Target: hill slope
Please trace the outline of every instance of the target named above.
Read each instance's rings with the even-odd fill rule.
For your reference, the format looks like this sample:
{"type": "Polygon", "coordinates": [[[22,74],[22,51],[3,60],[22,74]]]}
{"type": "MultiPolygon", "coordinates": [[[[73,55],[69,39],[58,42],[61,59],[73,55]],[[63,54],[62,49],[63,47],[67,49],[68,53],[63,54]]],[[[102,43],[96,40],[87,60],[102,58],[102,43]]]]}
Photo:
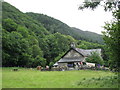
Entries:
{"type": "Polygon", "coordinates": [[[42,24],[49,32],[54,33],[58,32],[66,35],[70,35],[76,39],[79,40],[83,40],[91,42],[100,43],[98,44],[103,44],[103,40],[101,35],[91,32],[85,31],[79,30],[81,29],[73,28],[69,27],[68,25],[58,20],[53,18],[46,15],[36,13],[28,12],[30,13],[25,13],[28,15],[32,17],[32,18],[40,23],[42,23],[42,24]]]}
{"type": "Polygon", "coordinates": [[[3,18],[2,16],[3,20],[5,19],[9,19],[8,18],[12,19],[15,23],[25,27],[29,29],[27,30],[32,30],[33,31],[37,34],[40,34],[42,36],[50,33],[41,25],[41,24],[34,20],[30,17],[27,15],[23,13],[13,6],[5,2],[4,1],[2,5],[3,13],[2,11],[3,16],[2,14],[3,18]]]}
{"type": "Polygon", "coordinates": [[[73,27],[71,28],[73,29],[75,33],[77,33],[81,36],[83,40],[87,41],[94,42],[101,44],[105,44],[103,42],[102,35],[100,35],[96,33],[88,31],[83,31],[77,28],[73,27]]]}
{"type": "Polygon", "coordinates": [[[86,41],[82,41],[80,40],[84,40],[82,35],[80,34],[83,34],[83,30],[81,33],[80,30],[79,30],[72,28],[58,20],[55,19],[44,15],[36,14],[32,13],[34,14],[29,15],[20,11],[16,8],[8,3],[4,2],[2,3],[3,7],[3,11],[2,28],[2,60],[3,58],[2,64],[5,68],[5,66],[10,67],[18,66],[21,67],[36,67],[40,64],[43,68],[44,67],[47,65],[52,66],[64,53],[70,49],[70,45],[73,41],[74,42],[78,45],[75,45],[79,48],[87,49],[98,48],[102,47],[102,45],[94,43],[86,42],[88,39],[86,41]],[[76,40],[71,36],[73,36],[79,39],[77,40],[76,40]],[[81,36],[77,36],[77,34],[79,35],[81,36]]]}
{"type": "Polygon", "coordinates": [[[56,61],[54,61],[57,56],[59,56],[59,54],[63,53],[69,49],[70,45],[71,42],[75,42],[76,40],[72,37],[67,35],[63,35],[59,33],[56,33],[52,34],[40,23],[34,19],[31,18],[31,17],[20,11],[16,8],[8,3],[4,2],[2,4],[3,10],[2,29],[2,44],[3,42],[2,51],[3,55],[2,53],[3,60],[2,65],[5,66],[11,66],[30,67],[35,67],[39,65],[43,66],[44,67],[46,65],[51,65],[56,61]]]}

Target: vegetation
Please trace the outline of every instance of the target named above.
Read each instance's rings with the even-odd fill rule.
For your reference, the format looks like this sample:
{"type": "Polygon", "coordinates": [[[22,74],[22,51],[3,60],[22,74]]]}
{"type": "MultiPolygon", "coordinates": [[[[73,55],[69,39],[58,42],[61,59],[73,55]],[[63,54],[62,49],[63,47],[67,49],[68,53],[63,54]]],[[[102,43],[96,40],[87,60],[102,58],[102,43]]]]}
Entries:
{"type": "MultiPolygon", "coordinates": [[[[2,45],[3,52],[2,50],[3,63],[2,61],[3,67],[11,67],[15,66],[24,67],[35,67],[39,65],[40,65],[43,67],[45,67],[47,65],[52,66],[58,59],[59,61],[60,56],[64,54],[68,49],[69,51],[70,45],[73,41],[74,42],[77,44],[77,47],[85,49],[100,48],[102,48],[104,52],[105,51],[104,47],[105,46],[97,43],[91,43],[86,41],[96,42],[96,41],[97,40],[101,43],[100,35],[93,33],[89,34],[82,31],[75,30],[75,27],[74,29],[68,26],[60,21],[53,18],[49,17],[48,16],[34,13],[23,13],[13,6],[5,2],[3,2],[3,17],[2,22],[3,30],[2,28],[3,35],[2,39],[3,47],[2,45]],[[75,34],[75,33],[79,34],[79,36],[75,34]],[[78,39],[80,40],[75,40],[74,38],[78,39]],[[97,38],[96,40],[93,39],[93,38],[97,38]],[[87,38],[83,37],[85,35],[87,38]],[[90,38],[91,35],[91,39],[87,39],[90,38]]],[[[107,54],[103,53],[104,56],[103,57],[107,54]]],[[[105,56],[105,60],[107,60],[106,58],[105,56]]]]}
{"type": "Polygon", "coordinates": [[[28,69],[18,68],[18,71],[12,71],[15,67],[13,68],[3,68],[3,80],[2,87],[5,88],[118,88],[118,84],[117,79],[118,78],[114,73],[107,71],[95,71],[89,70],[71,71],[53,71],[48,71],[46,72],[42,71],[38,71],[35,69],[28,69]]]}
{"type": "Polygon", "coordinates": [[[77,83],[79,85],[77,86],[84,85],[82,86],[87,87],[94,86],[94,89],[96,86],[96,88],[100,86],[100,87],[105,88],[107,87],[105,86],[113,88],[119,87],[118,86],[117,82],[118,83],[117,79],[118,81],[118,77],[116,76],[105,76],[103,77],[99,77],[95,78],[95,77],[89,79],[83,78],[83,80],[77,83]],[[108,82],[109,82],[109,83],[108,84],[108,82]],[[111,86],[112,84],[112,87],[111,86]]]}
{"type": "Polygon", "coordinates": [[[103,65],[104,64],[103,60],[99,55],[98,53],[94,52],[90,54],[92,54],[90,57],[89,55],[87,59],[86,57],[86,61],[89,62],[98,64],[103,65]]]}
{"type": "MultiPolygon", "coordinates": [[[[2,59],[3,59],[2,63],[3,67],[10,67],[8,68],[3,68],[3,80],[2,82],[3,88],[86,88],[84,87],[91,88],[114,88],[112,87],[118,88],[117,76],[113,73],[108,71],[107,72],[103,71],[95,71],[87,70],[73,71],[59,72],[55,71],[47,72],[38,71],[35,69],[30,68],[40,65],[44,68],[47,64],[51,67],[70,47],[71,42],[75,42],[77,47],[80,48],[85,49],[89,49],[102,48],[102,55],[106,66],[109,66],[109,58],[106,52],[110,51],[111,49],[111,55],[114,55],[114,61],[111,57],[111,62],[114,67],[113,61],[114,62],[116,63],[118,54],[116,54],[118,47],[116,43],[118,43],[117,40],[118,40],[119,32],[117,29],[119,26],[117,28],[117,22],[113,24],[106,24],[106,30],[110,29],[111,30],[105,33],[104,34],[106,43],[108,46],[104,45],[103,42],[101,35],[96,34],[91,32],[81,31],[75,28],[72,28],[60,21],[42,14],[30,13],[23,13],[13,6],[5,2],[3,2],[3,8],[2,31],[2,59]],[[14,71],[12,70],[18,67],[18,71],[14,71]],[[19,68],[22,67],[30,67],[29,69],[27,68],[19,68]],[[108,36],[106,35],[110,35],[110,37],[108,36]],[[115,34],[112,33],[115,32],[115,34]],[[116,47],[113,46],[115,45],[116,47]]],[[[103,63],[100,59],[95,53],[93,56],[89,57],[89,61],[94,58],[93,62],[99,63],[103,63]],[[98,60],[100,61],[95,61],[98,60]]]]}
{"type": "Polygon", "coordinates": [[[83,5],[80,6],[79,9],[89,8],[94,9],[99,5],[104,6],[104,10],[107,11],[107,10],[112,11],[114,19],[113,19],[111,23],[106,23],[106,26],[105,24],[104,29],[107,31],[103,32],[105,42],[107,46],[109,51],[108,53],[110,57],[110,63],[111,69],[117,69],[115,70],[120,71],[120,66],[119,68],[120,61],[119,63],[120,58],[119,56],[120,48],[120,44],[119,46],[120,37],[119,39],[120,35],[120,29],[119,31],[120,27],[120,1],[115,1],[117,0],[109,2],[104,2],[104,5],[101,5],[102,0],[101,0],[98,2],[94,2],[89,0],[88,2],[84,2],[83,5]]]}
{"type": "Polygon", "coordinates": [[[81,40],[87,41],[93,43],[104,44],[103,38],[101,34],[100,36],[99,34],[88,31],[83,31],[77,28],[73,27],[72,26],[73,31],[78,35],[76,35],[76,39],[81,40]],[[77,37],[80,37],[80,39],[78,38],[77,37]]]}
{"type": "MultiPolygon", "coordinates": [[[[109,52],[110,57],[110,61],[109,61],[111,69],[112,68],[114,68],[118,71],[119,70],[120,72],[120,66],[119,68],[120,63],[120,61],[119,63],[120,58],[118,53],[120,52],[120,45],[119,47],[120,39],[120,21],[116,20],[113,20],[112,23],[105,23],[107,24],[103,27],[107,30],[104,32],[103,31],[105,43],[107,44],[109,52]]],[[[120,8],[119,10],[114,12],[113,15],[116,19],[120,19],[120,8]]]]}
{"type": "Polygon", "coordinates": [[[3,2],[3,22],[2,20],[3,26],[3,35],[2,39],[3,47],[3,66],[7,66],[11,67],[11,66],[30,67],[35,67],[39,65],[43,66],[48,65],[51,63],[49,62],[53,62],[55,63],[54,59],[60,54],[68,50],[71,42],[76,42],[75,39],[70,36],[66,35],[66,36],[59,33],[50,34],[42,25],[25,14],[21,12],[14,7],[5,2],[3,2]],[[8,12],[9,10],[9,14],[8,12]],[[10,8],[7,8],[8,7],[10,8]]]}
{"type": "Polygon", "coordinates": [[[87,31],[83,31],[79,29],[72,27],[70,27],[64,23],[60,21],[46,15],[36,13],[28,12],[30,13],[25,13],[30,16],[35,20],[36,20],[44,26],[49,32],[54,33],[58,32],[65,35],[69,35],[78,40],[84,40],[90,42],[99,43],[100,44],[104,44],[104,42],[101,35],[91,32],[87,31]]]}

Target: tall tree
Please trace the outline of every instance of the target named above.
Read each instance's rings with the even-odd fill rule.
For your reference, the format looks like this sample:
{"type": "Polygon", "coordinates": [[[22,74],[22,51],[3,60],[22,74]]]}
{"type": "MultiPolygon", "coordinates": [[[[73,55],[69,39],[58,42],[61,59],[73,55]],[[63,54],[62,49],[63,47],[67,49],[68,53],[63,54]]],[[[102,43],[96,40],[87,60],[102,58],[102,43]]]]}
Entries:
{"type": "Polygon", "coordinates": [[[99,0],[99,2],[94,2],[94,0],[86,0],[89,2],[83,2],[83,4],[78,8],[80,9],[89,8],[93,10],[99,5],[103,6],[105,11],[110,10],[108,11],[112,11],[113,15],[113,16],[115,19],[110,23],[106,23],[106,26],[105,24],[104,29],[107,31],[103,32],[105,42],[108,47],[109,51],[110,60],[110,64],[111,68],[116,70],[119,71],[120,71],[120,66],[119,68],[120,63],[119,59],[120,60],[119,54],[120,50],[120,1],[116,0],[109,2],[111,1],[107,2],[109,1],[104,2],[104,4],[105,5],[101,5],[101,2],[103,2],[102,0],[99,0]]]}

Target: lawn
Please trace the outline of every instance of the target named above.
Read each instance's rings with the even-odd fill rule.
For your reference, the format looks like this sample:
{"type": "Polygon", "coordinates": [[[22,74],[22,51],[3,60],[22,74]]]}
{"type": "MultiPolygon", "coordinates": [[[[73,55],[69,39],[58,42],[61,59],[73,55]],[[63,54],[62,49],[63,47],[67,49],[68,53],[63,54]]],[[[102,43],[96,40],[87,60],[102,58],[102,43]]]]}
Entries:
{"type": "Polygon", "coordinates": [[[38,71],[35,69],[29,69],[19,68],[19,71],[12,71],[12,68],[3,68],[2,75],[2,87],[5,88],[117,88],[118,86],[118,84],[117,79],[118,79],[117,75],[109,71],[96,71],[88,70],[70,71],[38,71]]]}

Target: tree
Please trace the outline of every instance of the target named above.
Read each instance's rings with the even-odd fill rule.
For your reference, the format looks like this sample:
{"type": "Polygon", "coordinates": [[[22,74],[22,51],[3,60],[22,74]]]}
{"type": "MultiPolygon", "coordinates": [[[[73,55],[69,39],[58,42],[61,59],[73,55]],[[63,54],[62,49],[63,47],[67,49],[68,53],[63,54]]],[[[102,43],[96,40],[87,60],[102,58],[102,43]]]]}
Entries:
{"type": "Polygon", "coordinates": [[[17,25],[12,19],[8,18],[9,19],[4,19],[2,23],[4,29],[10,32],[15,31],[16,31],[17,27],[17,25]]]}
{"type": "Polygon", "coordinates": [[[115,1],[111,0],[112,1],[108,0],[104,0],[106,1],[100,0],[84,0],[83,4],[80,5],[79,8],[80,9],[82,10],[86,8],[88,9],[88,8],[93,10],[97,8],[95,7],[102,6],[103,6],[105,11],[109,10],[110,11],[116,9],[117,7],[118,0],[113,0],[115,1]],[[102,1],[104,4],[101,4],[102,1]]]}
{"type": "Polygon", "coordinates": [[[90,54],[92,55],[90,57],[89,55],[86,59],[87,62],[94,63],[98,64],[103,65],[104,63],[103,59],[100,57],[98,53],[94,52],[90,54]]]}
{"type": "Polygon", "coordinates": [[[18,26],[17,31],[17,32],[21,33],[24,38],[28,38],[29,34],[28,30],[27,29],[27,28],[20,26],[18,26]]]}
{"type": "Polygon", "coordinates": [[[104,39],[107,46],[108,46],[110,59],[110,65],[113,70],[113,68],[115,69],[119,71],[120,71],[120,66],[119,68],[120,62],[119,63],[120,57],[119,58],[120,47],[120,5],[117,9],[117,5],[120,4],[120,0],[118,3],[117,1],[119,0],[115,0],[111,2],[104,2],[104,5],[101,5],[102,0],[99,0],[99,2],[92,2],[95,0],[88,0],[88,2],[84,2],[83,5],[80,6],[79,9],[90,8],[93,10],[99,5],[103,6],[105,11],[110,10],[108,11],[112,11],[113,15],[113,16],[115,19],[110,23],[106,23],[106,25],[104,27],[106,31],[104,32],[103,33],[103,37],[104,35],[103,39],[104,39]]]}
{"type": "MultiPolygon", "coordinates": [[[[111,59],[110,62],[110,67],[113,68],[118,68],[116,69],[120,68],[118,67],[120,64],[119,60],[120,60],[119,54],[120,50],[120,21],[115,20],[111,23],[105,23],[107,24],[103,27],[106,29],[106,32],[103,32],[105,42],[109,48],[109,52],[110,58],[111,59]]],[[[120,16],[120,10],[118,11],[116,11],[115,14],[114,16],[113,14],[114,17],[119,18],[115,16],[117,14],[119,14],[120,16]]]]}
{"type": "Polygon", "coordinates": [[[33,67],[41,66],[44,67],[46,66],[46,59],[45,59],[42,57],[38,55],[39,56],[36,56],[32,64],[33,67]]]}
{"type": "Polygon", "coordinates": [[[59,57],[59,53],[60,54],[67,51],[69,49],[70,45],[70,43],[75,41],[75,39],[70,36],[66,36],[59,33],[54,33],[56,34],[51,34],[46,36],[45,38],[39,40],[42,42],[40,42],[40,46],[44,54],[44,58],[46,58],[47,64],[48,65],[51,63],[49,62],[54,62],[55,64],[55,59],[58,55],[59,57]]]}

